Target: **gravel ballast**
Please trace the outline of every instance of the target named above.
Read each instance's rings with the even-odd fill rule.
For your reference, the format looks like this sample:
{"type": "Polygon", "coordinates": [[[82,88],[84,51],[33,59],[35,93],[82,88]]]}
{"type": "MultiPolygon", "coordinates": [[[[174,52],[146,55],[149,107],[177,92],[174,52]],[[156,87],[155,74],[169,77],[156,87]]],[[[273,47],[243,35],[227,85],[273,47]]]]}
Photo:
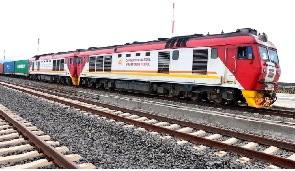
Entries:
{"type": "Polygon", "coordinates": [[[237,168],[241,169],[254,168],[264,168],[270,164],[253,160],[248,163],[243,164],[235,161],[239,156],[229,153],[223,158],[217,157],[214,153],[218,151],[217,149],[208,148],[202,151],[196,151],[190,143],[181,146],[177,144],[177,139],[173,138],[169,139],[161,139],[159,135],[152,135],[147,131],[145,132],[137,131],[132,128],[125,128],[115,122],[111,122],[107,119],[98,119],[92,116],[86,115],[81,112],[69,107],[62,107],[53,103],[21,93],[4,88],[0,85],[0,103],[27,120],[36,126],[46,134],[51,136],[52,140],[59,141],[61,146],[66,146],[70,149],[70,153],[75,153],[80,155],[84,158],[79,163],[89,162],[94,164],[98,168],[107,169],[118,168],[162,168],[166,169],[175,168],[201,168],[224,169],[237,168]]]}

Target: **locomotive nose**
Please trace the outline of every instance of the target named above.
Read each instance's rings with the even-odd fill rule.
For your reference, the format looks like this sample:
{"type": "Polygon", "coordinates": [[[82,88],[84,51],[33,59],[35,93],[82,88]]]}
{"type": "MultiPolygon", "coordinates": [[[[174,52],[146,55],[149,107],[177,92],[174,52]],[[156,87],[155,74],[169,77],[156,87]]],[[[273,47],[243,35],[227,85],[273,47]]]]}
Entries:
{"type": "Polygon", "coordinates": [[[243,95],[245,98],[249,106],[255,107],[258,108],[265,108],[271,107],[273,103],[277,100],[277,97],[275,92],[278,88],[278,80],[280,76],[281,72],[279,64],[273,61],[267,60],[269,61],[263,60],[261,62],[261,69],[260,76],[255,88],[255,91],[242,91],[243,95]]]}
{"type": "Polygon", "coordinates": [[[271,90],[273,91],[277,89],[278,87],[278,80],[281,74],[281,70],[279,64],[276,63],[271,61],[262,61],[260,76],[258,82],[258,83],[256,86],[256,90],[271,90]]]}
{"type": "Polygon", "coordinates": [[[270,83],[274,82],[275,77],[277,73],[277,69],[275,63],[271,62],[266,62],[266,66],[265,64],[263,68],[263,73],[261,74],[265,74],[264,82],[270,83]]]}

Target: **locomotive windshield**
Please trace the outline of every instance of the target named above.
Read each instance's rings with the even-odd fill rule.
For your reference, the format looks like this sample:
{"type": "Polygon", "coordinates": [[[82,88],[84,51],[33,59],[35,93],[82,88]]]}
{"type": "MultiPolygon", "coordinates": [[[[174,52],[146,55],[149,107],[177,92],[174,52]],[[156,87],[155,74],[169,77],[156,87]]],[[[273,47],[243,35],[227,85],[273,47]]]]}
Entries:
{"type": "Polygon", "coordinates": [[[267,48],[262,46],[259,46],[259,50],[260,56],[262,60],[269,60],[276,63],[280,63],[279,62],[276,50],[274,49],[267,48]]]}
{"type": "Polygon", "coordinates": [[[261,59],[264,60],[268,60],[269,59],[268,56],[267,49],[265,47],[259,46],[259,50],[261,59]]]}
{"type": "Polygon", "coordinates": [[[269,49],[269,54],[270,60],[276,63],[280,63],[279,62],[276,50],[272,49],[269,49]]]}

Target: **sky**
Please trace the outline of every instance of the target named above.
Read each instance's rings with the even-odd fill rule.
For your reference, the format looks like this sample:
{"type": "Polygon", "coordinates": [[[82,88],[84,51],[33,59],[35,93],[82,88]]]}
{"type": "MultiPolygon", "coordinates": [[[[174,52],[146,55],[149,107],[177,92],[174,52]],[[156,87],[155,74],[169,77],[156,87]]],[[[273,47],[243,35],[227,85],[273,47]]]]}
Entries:
{"type": "Polygon", "coordinates": [[[252,28],[267,34],[270,41],[277,46],[282,72],[279,82],[291,82],[295,83],[294,70],[295,59],[292,54],[293,46],[295,37],[293,33],[295,29],[294,23],[289,19],[295,15],[292,1],[283,1],[283,3],[272,0],[249,0],[245,1],[227,0],[110,0],[24,0],[0,0],[0,59],[4,58],[4,48],[6,59],[11,60],[27,59],[38,54],[38,38],[40,38],[39,50],[39,54],[51,53],[81,49],[85,49],[89,47],[99,47],[124,44],[128,42],[155,40],[160,37],[171,38],[173,11],[172,4],[175,3],[174,17],[175,23],[175,31],[174,36],[188,35],[197,33],[202,34],[216,34],[222,31],[227,32],[232,32],[239,28],[252,28]]]}

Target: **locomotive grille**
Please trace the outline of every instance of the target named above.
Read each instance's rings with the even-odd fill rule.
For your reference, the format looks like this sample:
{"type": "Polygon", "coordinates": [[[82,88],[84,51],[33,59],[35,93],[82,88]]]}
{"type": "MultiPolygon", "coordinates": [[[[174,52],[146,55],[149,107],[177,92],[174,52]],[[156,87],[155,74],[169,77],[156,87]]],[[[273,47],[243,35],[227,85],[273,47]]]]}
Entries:
{"type": "Polygon", "coordinates": [[[169,73],[169,69],[170,57],[170,52],[168,51],[161,51],[163,52],[158,52],[158,73],[169,73]]]}
{"type": "Polygon", "coordinates": [[[34,71],[35,66],[35,62],[32,62],[32,71],[34,71]]]}
{"type": "Polygon", "coordinates": [[[40,71],[40,61],[38,61],[37,64],[37,71],[40,71]]]}
{"type": "Polygon", "coordinates": [[[208,53],[208,50],[206,49],[199,49],[197,50],[193,50],[193,60],[192,69],[192,73],[199,73],[206,74],[207,72],[208,53]]]}
{"type": "Polygon", "coordinates": [[[95,72],[95,57],[89,57],[89,72],[95,72]]]}
{"type": "Polygon", "coordinates": [[[101,71],[103,71],[103,63],[104,65],[103,60],[103,56],[97,56],[96,59],[95,68],[96,66],[96,72],[101,71]]]}
{"type": "Polygon", "coordinates": [[[106,55],[104,61],[104,71],[106,72],[110,72],[111,70],[112,56],[110,55],[106,55]]]}
{"type": "Polygon", "coordinates": [[[60,71],[64,71],[64,66],[65,62],[64,59],[61,59],[60,62],[60,71]]]}
{"type": "Polygon", "coordinates": [[[111,70],[112,61],[112,57],[111,55],[107,55],[105,56],[95,56],[89,57],[89,72],[96,72],[103,71],[110,72],[111,70]]]}

